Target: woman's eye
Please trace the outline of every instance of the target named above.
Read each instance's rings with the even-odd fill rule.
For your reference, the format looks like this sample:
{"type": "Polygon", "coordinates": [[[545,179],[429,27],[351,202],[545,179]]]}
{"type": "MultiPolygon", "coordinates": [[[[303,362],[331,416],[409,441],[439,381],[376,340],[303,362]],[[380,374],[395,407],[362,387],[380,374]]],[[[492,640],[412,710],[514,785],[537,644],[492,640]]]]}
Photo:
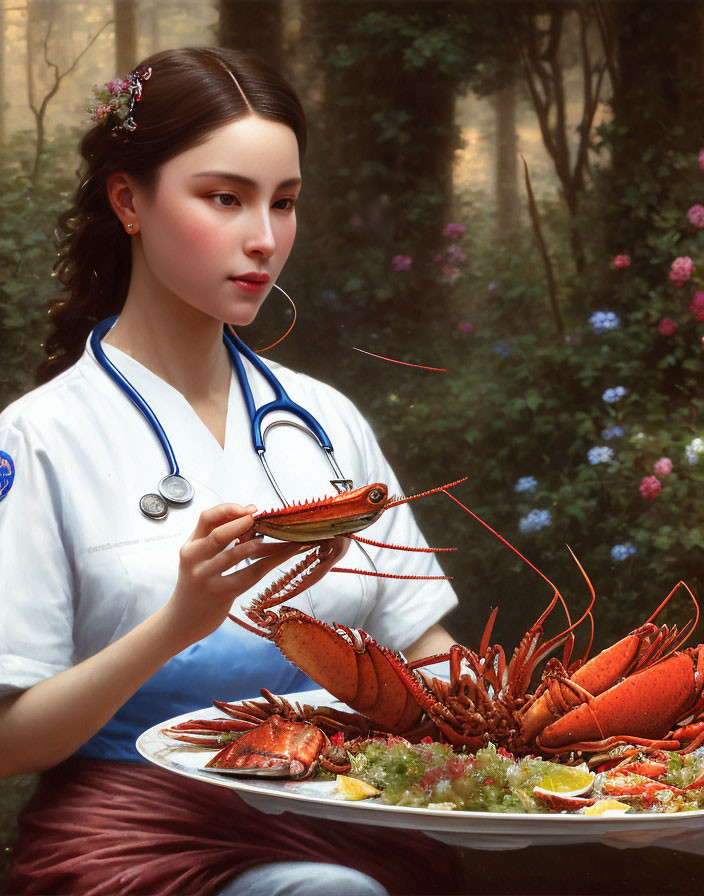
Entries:
{"type": "Polygon", "coordinates": [[[289,197],[278,200],[272,204],[275,209],[291,211],[295,208],[296,201],[293,197],[289,197]]]}
{"type": "Polygon", "coordinates": [[[224,207],[231,207],[237,205],[238,201],[236,197],[232,194],[223,193],[213,194],[212,197],[216,202],[216,203],[224,207]]]}

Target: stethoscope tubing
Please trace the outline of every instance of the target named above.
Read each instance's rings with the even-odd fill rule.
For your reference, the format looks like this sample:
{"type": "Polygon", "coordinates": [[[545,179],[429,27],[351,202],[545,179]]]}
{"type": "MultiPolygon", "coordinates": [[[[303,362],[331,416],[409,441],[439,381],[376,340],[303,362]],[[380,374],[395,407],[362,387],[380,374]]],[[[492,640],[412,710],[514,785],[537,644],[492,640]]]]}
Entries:
{"type": "MultiPolygon", "coordinates": [[[[331,441],[322,427],[312,414],[291,399],[279,381],[263,362],[235,333],[230,334],[224,329],[223,339],[236,372],[250,421],[252,443],[270,482],[284,506],[288,504],[265,458],[264,437],[266,430],[262,431],[262,422],[268,413],[275,411],[286,412],[298,418],[305,426],[288,421],[291,425],[297,426],[314,438],[324,452],[336,478],[330,481],[340,490],[352,488],[352,481],[345,478],[336,462],[331,441]],[[263,377],[274,392],[275,398],[257,409],[241,356],[246,358],[263,377]]],[[[139,509],[152,519],[163,519],[168,511],[168,504],[188,504],[193,496],[193,489],[189,481],[181,474],[173,449],[164,429],[153,410],[142,396],[110,360],[102,348],[102,340],[118,320],[118,316],[113,316],[95,325],[91,335],[90,342],[95,359],[143,416],[162,446],[170,471],[159,483],[159,494],[151,493],[142,497],[139,509]]],[[[287,421],[274,421],[270,427],[287,421]]]]}
{"type": "Polygon", "coordinates": [[[265,451],[262,429],[262,422],[268,413],[275,411],[285,411],[297,417],[310,429],[322,448],[328,451],[333,451],[332,443],[320,424],[309,412],[290,398],[279,381],[257,355],[235,334],[224,331],[224,340],[229,352],[238,377],[250,420],[253,446],[257,454],[265,451]],[[257,409],[241,357],[245,357],[264,378],[274,392],[275,399],[257,409]]]}
{"type": "Polygon", "coordinates": [[[93,329],[90,340],[92,349],[96,359],[106,372],[143,415],[160,442],[170,468],[170,475],[179,475],[180,471],[173,449],[164,429],[152,409],[141,395],[115,366],[106,355],[101,344],[103,338],[116,323],[118,316],[114,316],[101,322],[93,329]]]}

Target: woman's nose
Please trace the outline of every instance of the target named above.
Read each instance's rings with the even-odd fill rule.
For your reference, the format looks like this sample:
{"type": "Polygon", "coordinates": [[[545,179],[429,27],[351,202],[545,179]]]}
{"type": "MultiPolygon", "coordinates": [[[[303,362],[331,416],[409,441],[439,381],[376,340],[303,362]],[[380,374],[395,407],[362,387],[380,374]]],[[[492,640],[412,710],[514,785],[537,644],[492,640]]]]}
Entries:
{"type": "Polygon", "coordinates": [[[252,215],[248,232],[245,241],[244,249],[246,254],[251,255],[257,255],[268,258],[274,253],[276,246],[274,235],[269,214],[267,208],[266,212],[259,213],[252,215]]]}

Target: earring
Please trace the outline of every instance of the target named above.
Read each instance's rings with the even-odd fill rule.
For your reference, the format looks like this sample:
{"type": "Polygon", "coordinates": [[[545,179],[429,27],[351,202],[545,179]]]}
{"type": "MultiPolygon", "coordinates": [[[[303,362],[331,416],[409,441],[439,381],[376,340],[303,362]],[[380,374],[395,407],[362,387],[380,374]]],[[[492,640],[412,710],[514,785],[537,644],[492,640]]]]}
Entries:
{"type": "Polygon", "coordinates": [[[136,226],[132,223],[128,223],[126,226],[127,231],[131,234],[134,230],[134,226],[136,226]]]}

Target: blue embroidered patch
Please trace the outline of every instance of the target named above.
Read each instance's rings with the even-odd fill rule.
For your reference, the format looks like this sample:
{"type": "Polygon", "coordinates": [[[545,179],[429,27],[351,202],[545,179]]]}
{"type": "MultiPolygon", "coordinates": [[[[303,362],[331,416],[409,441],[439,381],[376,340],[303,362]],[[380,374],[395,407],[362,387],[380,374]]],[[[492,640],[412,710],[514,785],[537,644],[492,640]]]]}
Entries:
{"type": "Polygon", "coordinates": [[[15,475],[15,470],[13,461],[10,455],[0,450],[0,502],[4,499],[11,489],[15,475]]]}

